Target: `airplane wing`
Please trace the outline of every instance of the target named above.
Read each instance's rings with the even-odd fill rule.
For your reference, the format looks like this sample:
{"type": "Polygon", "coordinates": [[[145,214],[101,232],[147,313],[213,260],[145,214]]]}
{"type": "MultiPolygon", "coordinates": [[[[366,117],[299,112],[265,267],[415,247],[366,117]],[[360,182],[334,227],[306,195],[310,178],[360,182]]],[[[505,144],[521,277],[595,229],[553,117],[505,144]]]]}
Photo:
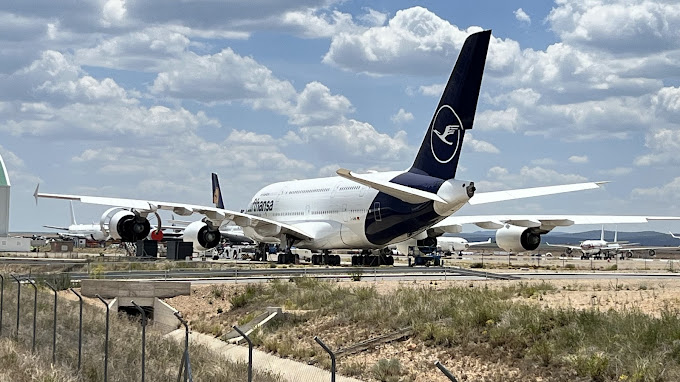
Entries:
{"type": "Polygon", "coordinates": [[[43,225],[44,228],[48,228],[58,230],[64,231],[68,231],[70,229],[67,227],[61,227],[57,226],[43,225]]]}
{"type": "MultiPolygon", "coordinates": [[[[669,247],[663,247],[655,246],[657,247],[633,247],[629,248],[627,247],[623,247],[615,248],[615,250],[617,250],[621,252],[636,251],[644,251],[662,249],[669,249],[669,247]]],[[[670,247],[671,248],[676,248],[674,247],[670,247]]]]}
{"type": "Polygon", "coordinates": [[[669,233],[673,238],[680,239],[680,235],[675,235],[671,232],[669,230],[669,233]]]}
{"type": "Polygon", "coordinates": [[[549,231],[556,227],[562,227],[574,225],[591,224],[613,224],[636,223],[646,223],[650,221],[661,220],[680,220],[680,217],[672,216],[646,216],[602,215],[491,215],[469,216],[460,216],[454,215],[448,217],[431,228],[439,228],[446,232],[458,232],[462,228],[462,224],[473,224],[484,229],[500,229],[506,224],[524,227],[534,227],[549,231]]]}
{"type": "MultiPolygon", "coordinates": [[[[164,210],[171,211],[175,214],[182,216],[186,216],[196,213],[206,216],[210,220],[220,225],[225,221],[232,221],[237,225],[244,227],[273,226],[280,227],[281,232],[307,241],[314,238],[297,227],[268,219],[244,213],[213,207],[170,202],[150,201],[133,199],[102,197],[60,194],[41,193],[37,187],[34,196],[37,202],[37,198],[48,198],[80,201],[87,204],[92,204],[113,206],[133,209],[139,212],[154,212],[158,210],[164,210]]],[[[170,229],[175,229],[175,227],[170,227],[170,229]]]]}
{"type": "Polygon", "coordinates": [[[492,240],[490,237],[487,241],[473,242],[468,242],[467,245],[470,246],[476,246],[486,244],[490,244],[492,240]]]}
{"type": "Polygon", "coordinates": [[[558,247],[563,248],[567,248],[573,250],[580,250],[583,249],[579,246],[575,246],[559,244],[554,244],[546,243],[547,246],[558,247]]]}

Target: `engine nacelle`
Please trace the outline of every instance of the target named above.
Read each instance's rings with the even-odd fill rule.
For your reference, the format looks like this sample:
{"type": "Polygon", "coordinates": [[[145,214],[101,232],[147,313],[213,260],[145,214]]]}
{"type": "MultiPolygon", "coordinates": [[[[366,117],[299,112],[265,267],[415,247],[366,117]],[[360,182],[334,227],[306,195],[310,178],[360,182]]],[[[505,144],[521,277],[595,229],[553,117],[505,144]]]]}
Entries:
{"type": "Polygon", "coordinates": [[[192,243],[195,250],[198,251],[202,251],[214,248],[221,242],[221,234],[218,229],[212,229],[204,222],[200,221],[196,221],[191,223],[185,228],[183,236],[183,241],[192,243]]]}
{"type": "Polygon", "coordinates": [[[145,218],[130,211],[123,210],[114,214],[109,221],[109,228],[110,234],[114,239],[118,239],[124,242],[134,242],[145,239],[149,234],[151,229],[149,221],[145,218]]]}
{"type": "Polygon", "coordinates": [[[529,228],[510,225],[506,224],[503,228],[498,229],[496,232],[496,242],[499,248],[509,252],[533,251],[539,247],[541,240],[540,235],[547,232],[537,228],[529,228]]]}

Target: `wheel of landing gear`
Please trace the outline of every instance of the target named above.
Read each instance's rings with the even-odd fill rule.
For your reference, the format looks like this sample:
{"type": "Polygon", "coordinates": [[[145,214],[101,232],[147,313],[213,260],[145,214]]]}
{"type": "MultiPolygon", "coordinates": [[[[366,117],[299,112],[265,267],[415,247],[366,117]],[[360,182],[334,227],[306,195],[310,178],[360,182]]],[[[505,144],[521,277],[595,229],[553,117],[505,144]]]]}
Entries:
{"type": "Polygon", "coordinates": [[[387,257],[387,265],[389,266],[393,266],[394,264],[394,260],[393,255],[392,257],[391,255],[387,257]]]}
{"type": "Polygon", "coordinates": [[[335,264],[336,266],[340,266],[341,262],[341,259],[339,255],[334,255],[335,260],[335,264]]]}

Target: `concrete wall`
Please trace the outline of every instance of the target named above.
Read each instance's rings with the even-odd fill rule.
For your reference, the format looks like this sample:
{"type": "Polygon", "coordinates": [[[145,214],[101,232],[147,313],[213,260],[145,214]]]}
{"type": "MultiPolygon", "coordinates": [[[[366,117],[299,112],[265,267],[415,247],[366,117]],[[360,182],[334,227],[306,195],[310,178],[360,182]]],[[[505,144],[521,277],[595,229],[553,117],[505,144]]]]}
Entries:
{"type": "Polygon", "coordinates": [[[178,311],[160,299],[156,298],[153,305],[154,309],[153,320],[153,325],[160,331],[164,334],[166,334],[178,329],[181,324],[179,320],[173,314],[178,311]]]}
{"type": "MultiPolygon", "coordinates": [[[[140,299],[166,298],[182,295],[191,295],[190,282],[152,281],[105,280],[82,280],[81,285],[81,291],[84,296],[93,297],[98,294],[104,298],[118,298],[121,305],[125,305],[132,299],[141,306],[140,299]]],[[[152,306],[152,303],[147,306],[152,306]]]]}

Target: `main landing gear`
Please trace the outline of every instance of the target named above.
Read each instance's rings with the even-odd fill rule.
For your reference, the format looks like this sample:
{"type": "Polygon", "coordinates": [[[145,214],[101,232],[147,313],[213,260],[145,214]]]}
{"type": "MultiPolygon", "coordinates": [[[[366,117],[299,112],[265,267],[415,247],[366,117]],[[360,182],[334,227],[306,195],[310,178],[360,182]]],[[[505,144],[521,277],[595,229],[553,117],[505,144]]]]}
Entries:
{"type": "Polygon", "coordinates": [[[340,266],[340,255],[333,255],[327,250],[323,250],[321,254],[312,254],[311,260],[313,265],[319,265],[340,266]]]}
{"type": "Polygon", "coordinates": [[[279,252],[277,258],[277,264],[299,264],[300,260],[299,255],[292,253],[291,248],[295,239],[287,235],[286,235],[284,239],[285,243],[285,248],[283,252],[279,252]]]}
{"type": "Polygon", "coordinates": [[[373,251],[369,250],[362,250],[361,255],[352,255],[352,266],[376,266],[385,265],[394,266],[394,259],[389,249],[385,248],[377,253],[379,254],[373,254],[373,251]]]}

